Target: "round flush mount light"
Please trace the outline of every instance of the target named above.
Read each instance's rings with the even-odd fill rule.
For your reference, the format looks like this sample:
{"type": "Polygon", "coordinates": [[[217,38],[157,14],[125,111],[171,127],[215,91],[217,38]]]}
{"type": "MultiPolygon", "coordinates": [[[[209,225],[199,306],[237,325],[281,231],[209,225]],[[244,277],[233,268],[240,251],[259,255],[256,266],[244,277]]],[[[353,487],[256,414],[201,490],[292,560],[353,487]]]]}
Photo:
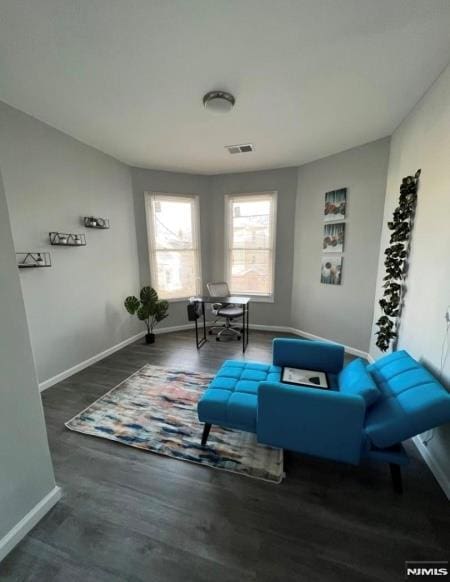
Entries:
{"type": "Polygon", "coordinates": [[[203,100],[204,107],[214,113],[226,113],[230,111],[233,107],[235,103],[235,99],[233,95],[227,92],[218,90],[213,90],[204,95],[203,100]]]}

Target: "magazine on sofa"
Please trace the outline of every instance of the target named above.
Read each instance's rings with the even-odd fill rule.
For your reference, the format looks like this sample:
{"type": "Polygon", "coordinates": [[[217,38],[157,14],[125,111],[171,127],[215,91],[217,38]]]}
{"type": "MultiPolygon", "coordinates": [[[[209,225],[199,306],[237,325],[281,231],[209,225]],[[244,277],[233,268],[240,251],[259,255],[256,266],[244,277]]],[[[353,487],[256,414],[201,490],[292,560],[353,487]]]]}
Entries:
{"type": "Polygon", "coordinates": [[[281,382],[289,384],[306,386],[324,389],[329,389],[328,379],[326,373],[314,370],[301,369],[288,367],[284,367],[282,371],[281,382]]]}

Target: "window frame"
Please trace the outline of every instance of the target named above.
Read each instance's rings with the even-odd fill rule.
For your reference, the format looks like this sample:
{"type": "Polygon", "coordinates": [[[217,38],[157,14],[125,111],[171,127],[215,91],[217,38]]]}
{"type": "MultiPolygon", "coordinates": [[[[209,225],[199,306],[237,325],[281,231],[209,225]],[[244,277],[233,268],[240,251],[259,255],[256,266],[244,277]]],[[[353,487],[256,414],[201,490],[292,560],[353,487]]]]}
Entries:
{"type": "Polygon", "coordinates": [[[225,255],[224,262],[224,272],[225,278],[230,288],[230,293],[234,295],[247,296],[251,297],[253,301],[258,302],[273,303],[275,300],[275,285],[276,281],[275,277],[276,271],[275,265],[276,261],[277,223],[277,213],[278,191],[274,190],[269,191],[243,192],[226,194],[224,198],[225,209],[224,216],[225,217],[224,226],[225,231],[224,244],[225,255]],[[271,235],[272,241],[272,263],[271,267],[272,287],[272,292],[269,294],[234,292],[231,285],[231,253],[232,249],[231,244],[232,240],[231,231],[231,224],[232,220],[231,211],[231,203],[233,199],[241,199],[261,196],[270,195],[272,198],[272,216],[273,222],[271,235]]]}
{"type": "Polygon", "coordinates": [[[170,201],[189,200],[192,204],[194,215],[193,243],[197,246],[192,249],[183,249],[186,250],[193,250],[197,252],[196,259],[198,277],[196,281],[195,295],[200,295],[203,288],[202,261],[201,233],[200,214],[200,199],[198,194],[188,194],[144,191],[145,205],[145,211],[147,231],[148,253],[149,257],[150,283],[153,288],[157,291],[160,299],[164,299],[170,303],[179,302],[188,300],[191,296],[185,296],[166,298],[162,296],[156,286],[155,275],[157,271],[156,258],[156,254],[157,250],[155,245],[156,239],[153,229],[152,200],[155,198],[165,199],[170,201]]]}

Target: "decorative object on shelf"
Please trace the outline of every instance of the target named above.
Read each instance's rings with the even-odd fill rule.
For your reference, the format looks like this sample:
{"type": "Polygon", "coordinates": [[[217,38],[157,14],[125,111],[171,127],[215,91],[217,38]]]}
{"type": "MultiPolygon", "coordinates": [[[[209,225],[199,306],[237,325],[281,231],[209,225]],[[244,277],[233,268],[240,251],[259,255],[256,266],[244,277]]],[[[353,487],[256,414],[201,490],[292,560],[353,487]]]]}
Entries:
{"type": "Polygon", "coordinates": [[[86,240],[84,234],[73,234],[69,233],[49,232],[50,244],[54,246],[86,246],[86,240]]]}
{"type": "Polygon", "coordinates": [[[327,222],[335,221],[344,219],[346,215],[346,208],[347,188],[341,188],[341,189],[330,191],[325,194],[324,221],[327,222]]]}
{"type": "Polygon", "coordinates": [[[107,229],[111,228],[110,227],[110,223],[109,219],[97,217],[91,217],[84,217],[84,224],[86,228],[107,229]]]}
{"type": "Polygon", "coordinates": [[[320,282],[324,284],[337,285],[341,285],[342,273],[343,256],[339,254],[340,255],[322,256],[321,273],[321,277],[320,282]]]}
{"type": "Polygon", "coordinates": [[[383,313],[376,323],[379,329],[376,333],[377,337],[376,344],[379,349],[384,352],[388,350],[392,342],[394,342],[394,352],[398,336],[403,300],[406,289],[405,285],[408,268],[408,259],[410,248],[410,243],[416,207],[418,184],[421,171],[420,168],[414,176],[408,176],[403,178],[400,189],[399,203],[393,213],[393,220],[387,224],[388,228],[392,232],[388,246],[384,253],[386,257],[384,263],[386,273],[383,286],[384,292],[379,304],[383,313]]]}
{"type": "Polygon", "coordinates": [[[51,267],[51,258],[50,253],[46,252],[25,252],[21,253],[16,253],[17,266],[21,269],[24,268],[32,268],[51,267]]]}
{"type": "Polygon", "coordinates": [[[323,243],[323,253],[342,253],[344,248],[345,230],[345,225],[344,221],[339,223],[324,224],[323,243]]]}
{"type": "Polygon", "coordinates": [[[167,313],[169,305],[167,301],[163,300],[159,300],[157,293],[153,288],[147,286],[142,288],[140,295],[140,299],[134,296],[130,296],[125,299],[124,304],[127,311],[132,315],[136,314],[139,320],[143,321],[146,325],[147,331],[145,338],[147,344],[152,344],[155,340],[155,335],[153,332],[154,327],[165,318],[169,315],[167,313]]]}

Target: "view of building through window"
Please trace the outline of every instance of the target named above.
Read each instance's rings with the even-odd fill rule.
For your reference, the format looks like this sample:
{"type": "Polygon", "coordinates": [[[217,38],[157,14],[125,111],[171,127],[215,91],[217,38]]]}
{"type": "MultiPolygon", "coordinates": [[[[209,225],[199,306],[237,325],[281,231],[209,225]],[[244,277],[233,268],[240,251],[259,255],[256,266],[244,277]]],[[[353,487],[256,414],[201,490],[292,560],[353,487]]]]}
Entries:
{"type": "Polygon", "coordinates": [[[150,196],[150,203],[147,207],[149,226],[149,242],[152,284],[159,294],[160,298],[171,299],[185,298],[199,293],[200,287],[200,265],[198,231],[198,202],[196,197],[184,197],[154,194],[150,196]]]}
{"type": "Polygon", "coordinates": [[[273,295],[273,264],[276,198],[276,193],[272,193],[236,196],[229,196],[227,200],[228,208],[228,254],[227,258],[228,270],[228,282],[233,293],[244,293],[258,295],[273,295]]]}

